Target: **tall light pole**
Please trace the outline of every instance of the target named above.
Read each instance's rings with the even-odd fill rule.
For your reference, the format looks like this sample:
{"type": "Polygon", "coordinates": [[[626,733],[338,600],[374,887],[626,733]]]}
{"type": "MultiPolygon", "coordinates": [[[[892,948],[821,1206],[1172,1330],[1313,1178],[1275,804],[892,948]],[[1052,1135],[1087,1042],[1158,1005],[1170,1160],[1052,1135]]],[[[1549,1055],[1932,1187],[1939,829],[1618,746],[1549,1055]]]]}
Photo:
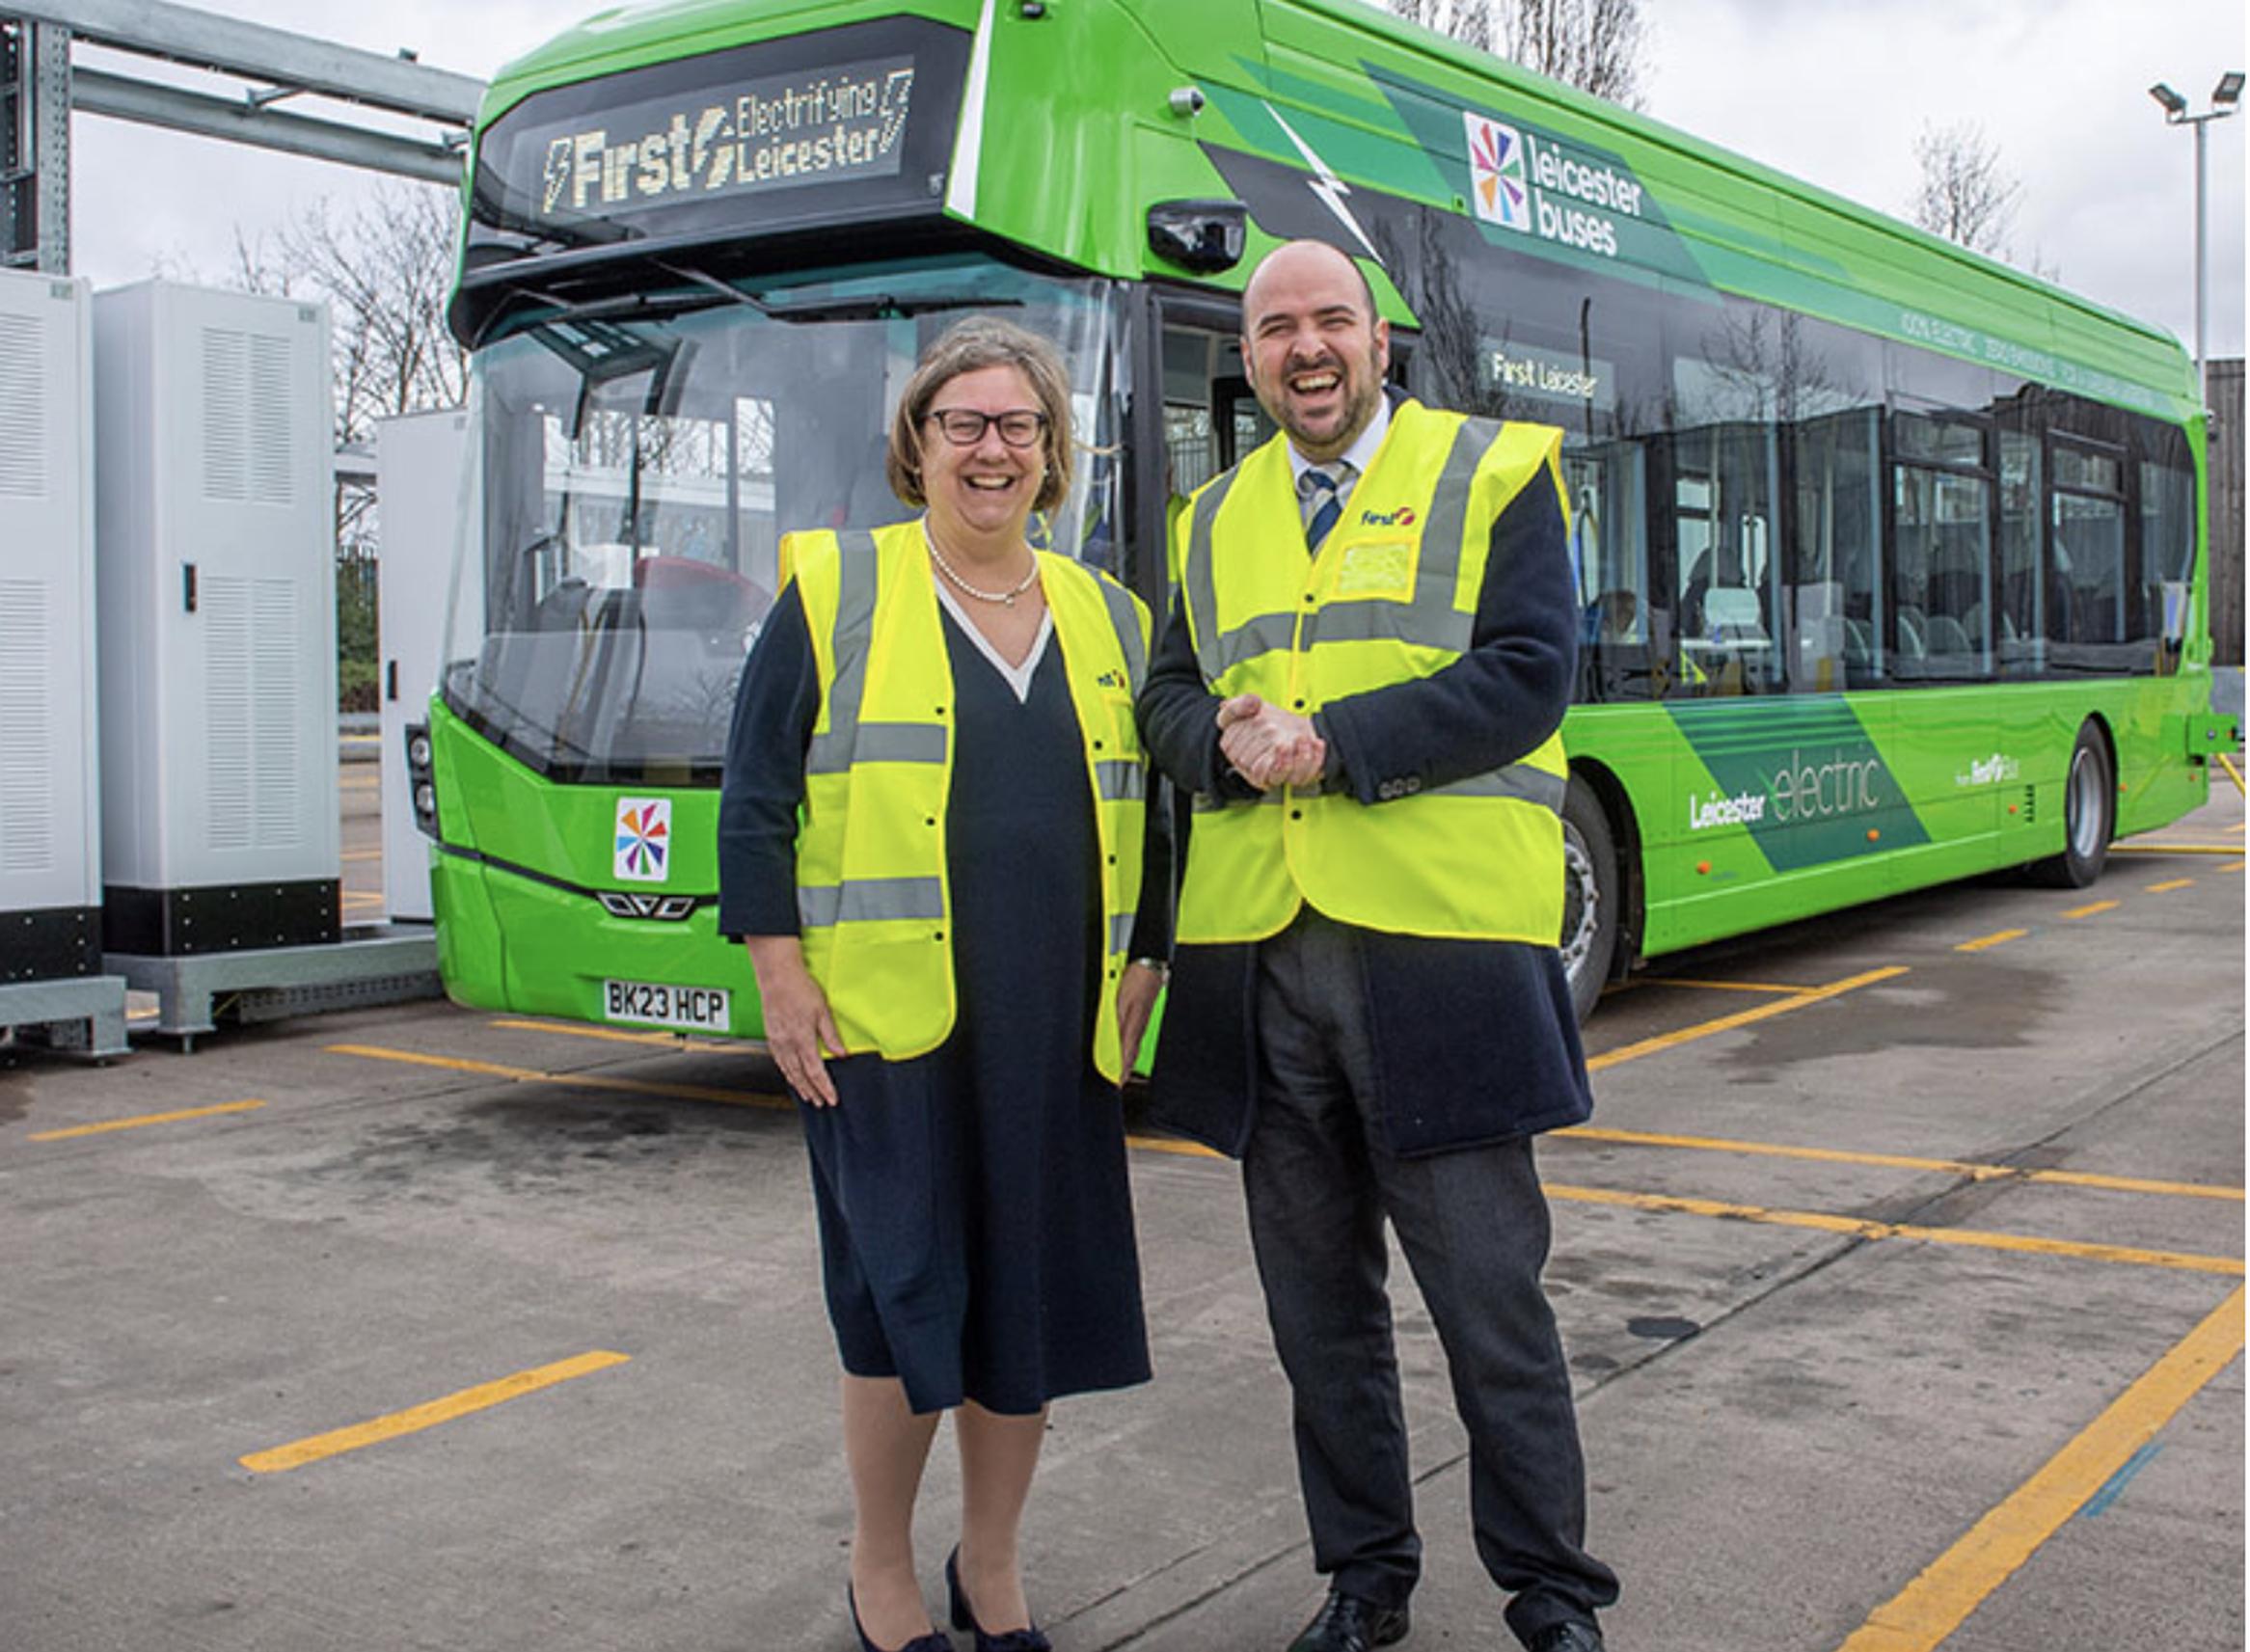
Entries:
{"type": "Polygon", "coordinates": [[[2162,81],[2149,88],[2150,95],[2164,110],[2167,123],[2192,125],[2195,136],[2195,353],[2198,398],[2207,396],[2206,330],[2206,127],[2210,122],[2235,114],[2244,86],[2244,73],[2231,70],[2222,75],[2211,95],[2211,108],[2201,115],[2190,114],[2188,101],[2162,81]]]}

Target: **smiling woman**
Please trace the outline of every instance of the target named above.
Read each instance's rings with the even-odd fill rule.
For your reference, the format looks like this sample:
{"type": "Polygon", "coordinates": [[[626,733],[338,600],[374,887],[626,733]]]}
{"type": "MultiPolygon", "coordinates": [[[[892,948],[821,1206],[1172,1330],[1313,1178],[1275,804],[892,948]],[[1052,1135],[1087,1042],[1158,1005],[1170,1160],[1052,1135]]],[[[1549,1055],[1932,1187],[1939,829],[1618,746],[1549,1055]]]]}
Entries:
{"type": "Polygon", "coordinates": [[[884,465],[893,492],[921,517],[867,530],[791,532],[781,542],[785,584],[742,678],[719,812],[720,932],[746,940],[773,1058],[800,1103],[810,1151],[829,1312],[845,1375],[844,1431],[857,1508],[848,1598],[863,1647],[930,1652],[948,1646],[922,1610],[910,1542],[914,1497],[939,1411],[954,1410],[963,1463],[962,1545],[948,1567],[956,1623],[1029,1652],[1042,1648],[1016,1567],[1017,1530],[1051,1397],[1140,1382],[1149,1375],[1118,1094],[1159,988],[1169,888],[1130,704],[1148,651],[1147,609],[1109,577],[1030,543],[1031,518],[1063,502],[1073,479],[1070,381],[1053,344],[1012,322],[969,316],[933,342],[898,397],[884,465]]]}

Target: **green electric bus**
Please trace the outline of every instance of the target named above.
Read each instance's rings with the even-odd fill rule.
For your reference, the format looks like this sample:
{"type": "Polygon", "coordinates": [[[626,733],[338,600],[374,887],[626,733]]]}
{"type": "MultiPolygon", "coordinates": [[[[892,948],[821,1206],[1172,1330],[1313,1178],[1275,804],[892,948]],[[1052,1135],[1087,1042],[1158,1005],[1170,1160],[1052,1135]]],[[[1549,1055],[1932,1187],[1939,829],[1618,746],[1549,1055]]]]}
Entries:
{"type": "Polygon", "coordinates": [[[881,461],[888,410],[924,343],[963,311],[1001,311],[1054,338],[1069,363],[1085,457],[1070,499],[1039,525],[1053,548],[1114,571],[1162,611],[1175,501],[1270,434],[1241,373],[1236,295],[1260,253],[1285,237],[1321,236],[1359,259],[1393,328],[1396,377],[1426,404],[1563,429],[1582,633],[1566,820],[1571,889],[1564,944],[1582,1008],[1639,960],[1941,880],[2023,864],[2073,886],[2098,877],[2113,835],[2168,823],[2207,799],[2210,718],[2202,406],[2187,359],[2166,335],[1667,128],[1346,0],[684,0],[607,11],[504,69],[475,128],[451,327],[473,353],[472,455],[439,688],[410,745],[447,988],[464,1005],[637,1026],[761,1035],[747,961],[715,934],[717,791],[738,673],[773,596],[781,532],[895,520],[881,461]]]}

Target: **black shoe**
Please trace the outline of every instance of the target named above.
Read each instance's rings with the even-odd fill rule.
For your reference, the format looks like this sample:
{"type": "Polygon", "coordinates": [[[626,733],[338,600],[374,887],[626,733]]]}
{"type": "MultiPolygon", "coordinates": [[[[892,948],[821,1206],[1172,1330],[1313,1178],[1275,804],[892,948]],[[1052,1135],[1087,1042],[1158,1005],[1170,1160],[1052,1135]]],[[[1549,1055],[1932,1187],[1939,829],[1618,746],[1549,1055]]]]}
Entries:
{"type": "Polygon", "coordinates": [[[985,1631],[977,1621],[961,1584],[958,1565],[960,1550],[957,1544],[945,1566],[952,1628],[972,1632],[976,1652],[1052,1652],[1052,1642],[1036,1625],[993,1635],[985,1631]]]}
{"type": "Polygon", "coordinates": [[[1572,1619],[1552,1625],[1534,1635],[1527,1644],[1527,1652],[1605,1652],[1605,1643],[1599,1629],[1589,1621],[1572,1619]]]}
{"type": "MultiPolygon", "coordinates": [[[[950,1638],[934,1630],[929,1634],[914,1638],[896,1652],[956,1652],[950,1638]]],[[[863,1652],[886,1652],[869,1637],[858,1616],[854,1590],[847,1584],[847,1602],[854,1628],[863,1652]]]]}
{"type": "Polygon", "coordinates": [[[1288,1647],[1288,1652],[1368,1652],[1401,1641],[1410,1631],[1410,1615],[1405,1603],[1390,1609],[1339,1589],[1332,1589],[1321,1609],[1288,1647]]]}

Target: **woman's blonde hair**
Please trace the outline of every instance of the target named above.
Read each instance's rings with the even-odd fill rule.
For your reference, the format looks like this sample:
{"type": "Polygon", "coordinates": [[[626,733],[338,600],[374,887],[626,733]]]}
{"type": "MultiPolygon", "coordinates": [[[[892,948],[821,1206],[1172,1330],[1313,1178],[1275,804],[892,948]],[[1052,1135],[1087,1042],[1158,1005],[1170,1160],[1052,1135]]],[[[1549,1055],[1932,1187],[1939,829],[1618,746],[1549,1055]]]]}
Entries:
{"type": "Polygon", "coordinates": [[[920,509],[928,503],[922,485],[923,427],[938,392],[956,376],[994,366],[1016,367],[1030,386],[1045,420],[1042,436],[1044,474],[1033,508],[1051,511],[1067,496],[1071,479],[1074,446],[1071,433],[1069,380],[1060,355],[1053,342],[1017,325],[991,316],[972,315],[956,322],[930,345],[906,387],[893,417],[885,468],[892,491],[908,505],[920,509]]]}

